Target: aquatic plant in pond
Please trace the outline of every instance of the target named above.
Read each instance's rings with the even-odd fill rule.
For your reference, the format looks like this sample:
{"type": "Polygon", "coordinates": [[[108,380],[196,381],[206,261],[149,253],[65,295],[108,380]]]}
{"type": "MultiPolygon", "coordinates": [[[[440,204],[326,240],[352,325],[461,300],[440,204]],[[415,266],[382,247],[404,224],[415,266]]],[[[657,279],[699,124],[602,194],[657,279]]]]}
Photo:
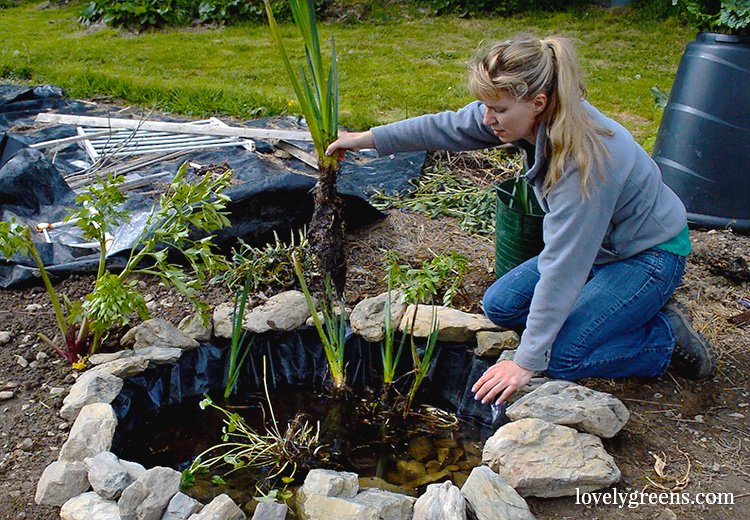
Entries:
{"type": "Polygon", "coordinates": [[[38,336],[71,363],[77,363],[85,353],[95,353],[112,328],[126,325],[135,313],[144,318],[148,317],[145,301],[132,277],[136,273],[154,275],[183,294],[207,320],[208,306],[197,296],[209,277],[226,268],[226,262],[215,250],[211,235],[196,239],[189,236],[192,229],[208,234],[229,224],[225,208],[229,199],[222,193],[230,184],[230,169],[216,177],[207,175],[192,182],[186,182],[187,165],[183,164],[146,219],[142,233],[135,239],[124,269],[115,275],[106,268],[106,254],[115,228],[129,220],[129,213],[122,207],[127,197],[118,190],[125,177],[110,174],[98,178],[97,183],[88,187],[76,200],[79,206],[70,213],[67,219],[81,228],[84,239],[97,243],[100,251],[96,278],[93,289],[81,300],[72,301],[64,295],[60,297],[52,284],[33,238],[31,228],[14,220],[0,222],[0,253],[7,257],[30,255],[36,264],[52,303],[62,343],[58,344],[43,334],[38,336]],[[169,249],[181,251],[188,267],[169,262],[168,256],[169,249]]]}
{"type": "Polygon", "coordinates": [[[246,342],[248,331],[243,330],[243,323],[251,280],[249,275],[242,289],[235,298],[232,319],[232,333],[228,361],[227,380],[224,392],[224,398],[228,399],[235,389],[237,384],[240,371],[250,351],[252,344],[252,338],[249,343],[246,342]]]}
{"type": "Polygon", "coordinates": [[[346,389],[346,378],[344,369],[346,336],[346,313],[344,300],[336,294],[335,290],[331,285],[329,276],[325,280],[325,294],[321,302],[322,321],[306,282],[301,263],[297,256],[293,256],[292,260],[296,274],[309,309],[311,313],[313,322],[322,343],[329,368],[334,390],[340,393],[346,389]]]}
{"type": "Polygon", "coordinates": [[[315,190],[315,205],[309,229],[311,248],[323,274],[330,276],[337,291],[342,292],[346,276],[346,262],[344,248],[343,200],[337,193],[336,185],[339,168],[337,155],[327,157],[324,150],[337,138],[339,98],[338,74],[335,43],[332,39],[330,66],[327,73],[324,68],[315,14],[315,6],[313,0],[288,0],[294,22],[303,39],[306,61],[297,69],[293,66],[276,23],[270,0],[264,0],[270,28],[313,140],[318,161],[319,177],[315,190]]]}

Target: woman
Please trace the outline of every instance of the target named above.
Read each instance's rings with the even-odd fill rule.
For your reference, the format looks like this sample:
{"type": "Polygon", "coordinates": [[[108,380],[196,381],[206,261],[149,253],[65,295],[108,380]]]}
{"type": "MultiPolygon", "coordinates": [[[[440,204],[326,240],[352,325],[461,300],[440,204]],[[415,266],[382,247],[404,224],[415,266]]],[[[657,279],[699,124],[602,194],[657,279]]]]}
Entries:
{"type": "Polygon", "coordinates": [[[511,142],[525,151],[526,177],[545,212],[543,228],[544,251],[497,280],[485,293],[483,304],[487,317],[500,326],[523,331],[514,359],[493,365],[473,386],[476,400],[501,403],[539,371],[552,377],[570,380],[592,377],[661,376],[670,364],[684,377],[699,379],[710,376],[714,367],[710,346],[691,326],[686,311],[668,301],[681,279],[690,245],[685,208],[677,196],[662,182],[659,168],[625,128],[600,113],[586,101],[574,49],[568,40],[557,37],[543,39],[521,36],[494,45],[471,64],[469,85],[477,100],[458,111],[418,117],[356,133],[344,134],[328,147],[327,154],[375,147],[381,156],[402,151],[446,149],[456,151],[491,147],[511,142]]]}

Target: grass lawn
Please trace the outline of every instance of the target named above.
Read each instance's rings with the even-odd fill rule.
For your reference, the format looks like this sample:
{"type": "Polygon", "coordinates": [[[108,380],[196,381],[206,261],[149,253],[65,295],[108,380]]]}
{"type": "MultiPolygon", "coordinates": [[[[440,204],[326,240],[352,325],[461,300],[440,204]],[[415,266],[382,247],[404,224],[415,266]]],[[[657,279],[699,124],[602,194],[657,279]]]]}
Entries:
{"type": "MultiPolygon", "coordinates": [[[[591,102],[626,126],[650,150],[661,116],[648,89],[655,85],[669,91],[682,51],[695,34],[674,20],[648,21],[636,11],[593,7],[568,13],[535,14],[509,18],[464,19],[457,17],[403,19],[387,23],[327,24],[320,29],[325,39],[334,34],[339,54],[342,124],[357,129],[425,113],[457,108],[472,99],[465,85],[466,64],[481,41],[499,39],[524,30],[538,35],[561,34],[577,39],[591,102]]],[[[184,28],[136,34],[116,29],[86,28],[76,22],[83,4],[41,8],[49,3],[26,2],[18,7],[0,9],[0,79],[6,82],[51,83],[64,87],[70,96],[92,99],[103,95],[122,103],[139,105],[191,116],[225,114],[246,118],[294,111],[293,94],[267,26],[239,26],[209,29],[184,28]]],[[[296,36],[291,23],[282,26],[288,38],[296,36]]]]}

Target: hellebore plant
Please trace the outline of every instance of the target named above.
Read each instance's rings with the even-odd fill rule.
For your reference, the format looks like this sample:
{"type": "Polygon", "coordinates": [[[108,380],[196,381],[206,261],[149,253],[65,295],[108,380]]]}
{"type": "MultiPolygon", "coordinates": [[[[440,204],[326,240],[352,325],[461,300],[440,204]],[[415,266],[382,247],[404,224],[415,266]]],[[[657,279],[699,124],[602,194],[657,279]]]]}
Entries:
{"type": "Polygon", "coordinates": [[[138,273],[154,275],[186,296],[203,316],[207,316],[208,306],[198,298],[198,292],[204,285],[207,276],[226,268],[225,260],[215,253],[211,235],[201,239],[190,238],[191,229],[209,233],[229,224],[225,210],[228,199],[222,192],[230,185],[230,170],[214,179],[207,175],[195,182],[185,182],[187,166],[183,165],[148,216],[140,236],[135,240],[125,267],[116,275],[106,268],[106,255],[114,228],[129,221],[129,213],[121,206],[127,198],[118,190],[125,177],[108,174],[76,198],[79,205],[67,218],[81,228],[84,239],[98,243],[100,253],[94,289],[80,301],[70,301],[64,294],[61,300],[51,282],[29,227],[13,220],[0,223],[0,251],[7,259],[14,255],[31,256],[37,266],[50,298],[63,344],[58,344],[40,332],[39,337],[71,363],[77,363],[85,353],[95,353],[112,327],[126,325],[134,313],[146,319],[149,311],[132,275],[138,273]],[[182,252],[190,271],[168,261],[169,248],[182,252]]]}
{"type": "Polygon", "coordinates": [[[318,159],[319,175],[315,193],[315,206],[309,230],[311,248],[322,272],[329,275],[338,291],[342,292],[346,276],[346,262],[343,246],[344,234],[342,210],[343,202],[337,193],[338,156],[325,156],[325,150],[338,136],[338,98],[339,94],[335,44],[332,39],[331,62],[326,74],[323,62],[314,9],[313,0],[289,0],[293,20],[302,37],[306,56],[305,64],[295,69],[287,52],[273,14],[270,1],[264,0],[270,28],[313,140],[318,159]]]}

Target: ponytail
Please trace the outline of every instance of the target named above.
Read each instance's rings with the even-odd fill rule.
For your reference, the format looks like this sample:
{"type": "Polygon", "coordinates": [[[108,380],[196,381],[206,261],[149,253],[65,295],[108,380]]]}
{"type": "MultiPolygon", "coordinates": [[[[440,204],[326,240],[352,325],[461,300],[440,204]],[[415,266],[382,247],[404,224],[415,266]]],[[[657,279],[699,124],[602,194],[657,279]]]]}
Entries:
{"type": "Polygon", "coordinates": [[[498,91],[506,91],[518,99],[530,100],[542,93],[546,94],[548,101],[542,116],[547,122],[546,130],[551,149],[549,168],[544,183],[544,192],[549,193],[561,178],[569,161],[574,161],[580,173],[581,195],[587,196],[593,169],[603,174],[605,162],[609,155],[602,141],[601,136],[611,136],[612,132],[596,124],[583,105],[586,92],[581,80],[576,54],[569,40],[558,37],[549,37],[541,40],[523,35],[494,45],[486,52],[481,54],[471,65],[469,82],[471,90],[478,99],[489,100],[496,98],[498,91]]]}

